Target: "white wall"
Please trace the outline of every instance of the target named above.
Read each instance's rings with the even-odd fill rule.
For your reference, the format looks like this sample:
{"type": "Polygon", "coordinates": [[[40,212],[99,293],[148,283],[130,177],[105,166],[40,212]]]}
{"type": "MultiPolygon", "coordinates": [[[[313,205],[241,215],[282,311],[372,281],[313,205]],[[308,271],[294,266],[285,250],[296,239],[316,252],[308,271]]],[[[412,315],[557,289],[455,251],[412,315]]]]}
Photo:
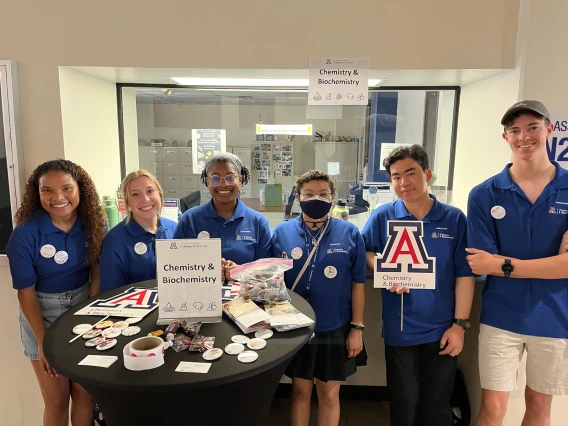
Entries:
{"type": "Polygon", "coordinates": [[[468,85],[462,87],[460,105],[454,175],[454,183],[452,197],[454,201],[454,205],[466,212],[468,194],[473,187],[502,170],[507,163],[511,161],[511,155],[510,148],[502,138],[503,129],[499,122],[504,112],[518,99],[519,77],[519,70],[512,70],[479,82],[468,85]]]}
{"type": "Polygon", "coordinates": [[[61,110],[65,152],[65,158],[75,162],[80,165],[88,172],[95,183],[100,196],[114,194],[120,181],[120,161],[119,154],[116,85],[110,82],[90,76],[61,66],[60,76],[61,110]]]}
{"type": "Polygon", "coordinates": [[[122,88],[123,110],[124,141],[125,157],[125,165],[126,173],[139,169],[138,136],[138,123],[137,114],[136,91],[134,88],[128,88],[122,88]]]}
{"type": "MultiPolygon", "coordinates": [[[[430,165],[437,176],[434,186],[447,186],[448,182],[448,177],[450,157],[451,137],[452,133],[453,115],[455,95],[454,91],[447,90],[439,92],[439,99],[437,121],[436,148],[434,163],[430,165]]],[[[451,202],[452,200],[447,199],[446,202],[451,202]]]]}

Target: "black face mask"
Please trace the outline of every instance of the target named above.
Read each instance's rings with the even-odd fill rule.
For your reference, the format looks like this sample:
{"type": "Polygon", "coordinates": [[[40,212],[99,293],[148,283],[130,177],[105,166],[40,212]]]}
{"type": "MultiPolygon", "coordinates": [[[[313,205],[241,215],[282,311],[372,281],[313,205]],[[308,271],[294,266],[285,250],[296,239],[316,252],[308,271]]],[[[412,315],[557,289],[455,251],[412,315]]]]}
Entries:
{"type": "Polygon", "coordinates": [[[325,217],[329,213],[332,203],[328,200],[317,195],[311,198],[300,202],[300,207],[303,213],[312,219],[317,220],[325,217]]]}

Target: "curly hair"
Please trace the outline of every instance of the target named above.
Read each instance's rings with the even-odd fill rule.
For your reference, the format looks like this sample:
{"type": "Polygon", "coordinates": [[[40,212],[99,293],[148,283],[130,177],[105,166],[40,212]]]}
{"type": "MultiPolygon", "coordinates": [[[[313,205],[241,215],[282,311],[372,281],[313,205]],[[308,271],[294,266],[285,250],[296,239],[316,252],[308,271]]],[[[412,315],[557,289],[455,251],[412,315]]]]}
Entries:
{"type": "Polygon", "coordinates": [[[21,225],[27,222],[36,215],[45,211],[40,200],[39,181],[42,176],[51,171],[60,171],[68,174],[74,179],[78,186],[80,199],[77,209],[78,216],[86,227],[85,231],[88,241],[87,253],[85,262],[90,265],[98,262],[102,244],[106,231],[106,215],[102,207],[98,193],[92,179],[82,167],[68,160],[58,159],[46,162],[37,167],[29,177],[23,197],[22,203],[15,216],[15,225],[21,225]]]}
{"type": "Polygon", "coordinates": [[[216,163],[220,162],[233,164],[242,178],[242,186],[245,186],[250,180],[250,173],[248,169],[244,166],[239,157],[231,153],[223,152],[215,155],[209,158],[206,162],[202,171],[201,176],[201,182],[207,187],[207,180],[208,174],[212,166],[216,163]]]}
{"type": "Polygon", "coordinates": [[[310,170],[303,174],[297,179],[295,187],[295,194],[299,199],[301,190],[303,185],[313,180],[326,182],[329,184],[330,188],[331,195],[335,196],[335,190],[334,183],[328,173],[318,170],[310,170]]]}

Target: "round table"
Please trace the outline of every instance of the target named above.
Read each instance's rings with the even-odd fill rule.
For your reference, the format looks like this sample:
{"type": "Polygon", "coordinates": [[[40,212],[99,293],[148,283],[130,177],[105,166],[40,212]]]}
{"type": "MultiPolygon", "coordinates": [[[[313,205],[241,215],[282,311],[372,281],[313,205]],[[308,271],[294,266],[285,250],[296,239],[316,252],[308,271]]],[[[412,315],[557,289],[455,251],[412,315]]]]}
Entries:
{"type": "MultiPolygon", "coordinates": [[[[266,425],[272,400],[283,373],[292,358],[309,339],[315,326],[301,328],[281,333],[275,331],[255,362],[248,364],[240,363],[236,357],[225,353],[216,361],[204,361],[201,353],[185,350],[177,354],[172,348],[166,349],[164,365],[156,369],[141,371],[130,371],[124,367],[122,350],[127,343],[152,331],[167,328],[156,324],[159,307],[137,324],[142,332],[132,337],[119,336],[117,345],[105,352],[85,347],[82,337],[70,344],[73,328],[76,324],[97,322],[101,317],[72,315],[78,310],[92,302],[94,297],[78,305],[59,317],[48,329],[44,339],[44,353],[51,366],[68,378],[82,385],[92,396],[99,406],[109,426],[128,426],[196,424],[203,425],[266,425]],[[108,368],[81,366],[77,364],[88,355],[114,355],[119,358],[108,368]],[[199,362],[213,362],[207,374],[174,372],[180,361],[199,362]]],[[[224,349],[234,335],[243,333],[231,319],[224,315],[220,323],[203,324],[199,334],[215,337],[215,347],[224,349]]],[[[315,321],[314,311],[304,299],[289,291],[293,306],[315,321]]],[[[156,281],[152,280],[119,288],[96,296],[99,300],[111,297],[131,287],[141,288],[156,287],[156,281]]],[[[122,318],[110,318],[117,321],[122,318]]]]}

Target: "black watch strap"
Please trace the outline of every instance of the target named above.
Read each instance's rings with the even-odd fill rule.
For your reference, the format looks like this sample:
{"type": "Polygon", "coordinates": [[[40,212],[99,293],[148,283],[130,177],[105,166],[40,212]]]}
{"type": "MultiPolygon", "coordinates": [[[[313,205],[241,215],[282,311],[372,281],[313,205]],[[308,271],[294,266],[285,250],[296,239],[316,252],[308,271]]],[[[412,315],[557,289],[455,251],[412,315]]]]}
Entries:
{"type": "Polygon", "coordinates": [[[452,322],[460,326],[466,331],[470,329],[471,327],[471,321],[468,319],[462,319],[454,318],[452,322]]]}
{"type": "Polygon", "coordinates": [[[351,321],[350,326],[351,328],[363,331],[365,327],[364,325],[360,324],[356,324],[352,322],[351,321]]]}

